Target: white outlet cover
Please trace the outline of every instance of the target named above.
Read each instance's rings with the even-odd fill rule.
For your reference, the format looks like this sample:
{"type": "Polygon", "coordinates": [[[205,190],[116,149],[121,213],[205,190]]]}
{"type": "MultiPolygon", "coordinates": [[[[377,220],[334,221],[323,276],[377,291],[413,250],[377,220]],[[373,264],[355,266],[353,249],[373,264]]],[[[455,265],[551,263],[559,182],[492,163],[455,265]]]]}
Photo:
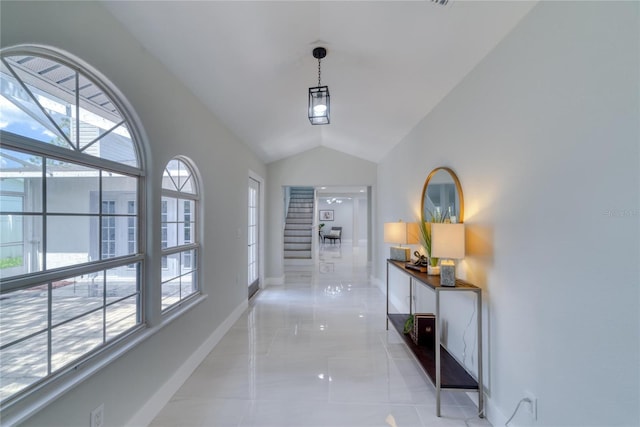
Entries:
{"type": "Polygon", "coordinates": [[[104,425],[104,403],[99,406],[91,411],[90,420],[90,427],[103,427],[104,425]]]}

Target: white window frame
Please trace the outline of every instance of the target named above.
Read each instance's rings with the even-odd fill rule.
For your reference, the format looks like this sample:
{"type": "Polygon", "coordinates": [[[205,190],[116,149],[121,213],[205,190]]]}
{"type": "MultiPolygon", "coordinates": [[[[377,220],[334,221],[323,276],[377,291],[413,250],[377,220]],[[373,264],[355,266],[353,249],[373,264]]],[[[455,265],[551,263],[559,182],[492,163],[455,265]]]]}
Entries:
{"type": "MultiPolygon", "coordinates": [[[[165,315],[201,294],[201,289],[199,281],[200,263],[200,245],[198,237],[198,231],[200,227],[199,202],[200,186],[196,169],[192,161],[182,155],[172,159],[167,166],[173,161],[179,161],[189,173],[189,178],[193,191],[183,191],[172,178],[173,190],[163,185],[161,206],[167,205],[167,214],[163,214],[163,218],[160,225],[162,232],[166,229],[168,234],[171,229],[167,224],[175,224],[176,235],[172,237],[167,234],[167,241],[162,240],[162,260],[161,265],[162,311],[165,315]],[[165,286],[169,286],[170,282],[183,279],[191,275],[192,291],[184,296],[181,281],[176,302],[165,304],[165,286]],[[178,263],[180,272],[170,275],[170,266],[167,259],[176,256],[180,259],[178,263]],[[181,240],[179,235],[180,231],[179,220],[182,216],[183,222],[187,217],[192,220],[182,228],[183,235],[181,240]],[[184,207],[187,202],[193,204],[193,208],[185,215],[184,207]],[[184,233],[189,230],[189,239],[185,238],[184,233]],[[185,272],[181,271],[185,268],[189,269],[185,272]],[[173,208],[174,212],[169,211],[173,208]]],[[[167,177],[163,173],[163,180],[167,177]]]]}
{"type": "MultiPolygon", "coordinates": [[[[49,301],[46,329],[36,332],[51,335],[52,328],[101,310],[106,313],[107,308],[128,298],[136,298],[135,324],[110,339],[106,338],[108,334],[103,315],[102,328],[102,342],[79,356],[52,370],[51,349],[47,355],[47,374],[41,378],[7,397],[0,405],[4,420],[10,424],[23,420],[37,407],[50,402],[88,377],[140,341],[132,338],[136,332],[144,329],[145,251],[145,233],[140,225],[145,214],[143,201],[145,197],[144,160],[140,143],[142,136],[136,117],[121,93],[100,74],[83,61],[57,49],[41,46],[26,45],[1,49],[2,56],[36,56],[55,61],[74,70],[99,88],[117,108],[129,130],[138,165],[137,167],[94,156],[95,150],[76,151],[46,143],[8,132],[2,133],[2,147],[7,149],[90,167],[101,173],[116,173],[136,179],[137,248],[134,254],[105,259],[100,258],[79,264],[75,263],[64,267],[34,272],[0,279],[0,289],[5,295],[44,284],[47,290],[49,301]],[[69,278],[102,274],[114,268],[124,268],[136,264],[134,292],[118,301],[107,302],[108,278],[102,285],[103,304],[96,309],[92,309],[56,325],[52,325],[52,283],[69,278]],[[36,398],[39,404],[33,403],[36,398]]],[[[27,340],[28,336],[3,344],[5,348],[27,340]]],[[[42,211],[34,215],[42,215],[44,221],[48,214],[45,202],[42,211]]],[[[41,192],[46,200],[46,185],[41,192]]],[[[103,240],[99,238],[99,252],[103,240]]],[[[103,218],[99,212],[96,217],[103,218]]]]}

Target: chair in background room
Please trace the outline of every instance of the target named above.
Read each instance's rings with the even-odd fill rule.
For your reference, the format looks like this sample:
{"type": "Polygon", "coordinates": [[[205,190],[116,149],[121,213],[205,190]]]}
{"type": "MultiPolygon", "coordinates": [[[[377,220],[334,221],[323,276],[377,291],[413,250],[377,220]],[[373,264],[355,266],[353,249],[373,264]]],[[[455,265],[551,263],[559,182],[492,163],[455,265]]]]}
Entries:
{"type": "Polygon", "coordinates": [[[324,234],[324,239],[326,240],[327,239],[331,240],[331,243],[335,243],[336,239],[337,240],[341,243],[341,237],[342,227],[332,227],[330,231],[329,232],[324,234]]]}

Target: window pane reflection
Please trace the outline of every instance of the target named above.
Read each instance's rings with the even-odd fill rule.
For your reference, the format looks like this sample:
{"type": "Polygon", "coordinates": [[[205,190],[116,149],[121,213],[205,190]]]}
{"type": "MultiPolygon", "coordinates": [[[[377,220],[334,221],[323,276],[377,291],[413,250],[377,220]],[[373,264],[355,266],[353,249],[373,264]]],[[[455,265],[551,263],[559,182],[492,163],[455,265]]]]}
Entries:
{"type": "Polygon", "coordinates": [[[47,207],[48,212],[59,213],[71,213],[78,214],[98,213],[99,179],[100,173],[98,169],[82,166],[77,164],[55,160],[48,160],[48,164],[46,165],[47,207]]]}
{"type": "Polygon", "coordinates": [[[107,303],[129,296],[133,295],[139,292],[138,274],[138,270],[140,267],[140,262],[132,265],[115,268],[107,270],[106,274],[106,295],[107,303]]]}
{"type": "Polygon", "coordinates": [[[107,306],[106,311],[106,334],[107,340],[115,337],[138,325],[137,316],[137,311],[138,297],[134,296],[118,302],[112,305],[107,306]]]}
{"type": "Polygon", "coordinates": [[[23,290],[19,290],[2,294],[0,301],[0,341],[3,346],[12,342],[26,337],[30,335],[46,329],[48,324],[48,319],[47,315],[48,303],[47,285],[40,285],[23,290]]]}
{"type": "Polygon", "coordinates": [[[176,303],[180,301],[180,279],[178,278],[162,284],[162,308],[163,310],[176,303]]]}
{"type": "Polygon", "coordinates": [[[41,271],[43,267],[42,258],[43,244],[42,217],[38,215],[30,215],[10,214],[8,215],[0,215],[0,276],[4,278],[41,271]]]}
{"type": "Polygon", "coordinates": [[[66,320],[82,315],[103,305],[102,278],[102,274],[95,274],[79,276],[52,282],[52,322],[54,326],[66,320]]]}
{"type": "Polygon", "coordinates": [[[47,219],[47,246],[46,261],[47,269],[50,269],[84,263],[99,259],[98,238],[98,218],[87,216],[49,216],[47,219]]]}
{"type": "Polygon", "coordinates": [[[75,320],[52,329],[52,371],[56,371],[87,353],[103,343],[103,311],[100,310],[75,320]]]}
{"type": "Polygon", "coordinates": [[[0,351],[0,389],[0,400],[3,400],[19,392],[25,388],[47,376],[48,372],[47,343],[47,333],[44,332],[0,351]]]}

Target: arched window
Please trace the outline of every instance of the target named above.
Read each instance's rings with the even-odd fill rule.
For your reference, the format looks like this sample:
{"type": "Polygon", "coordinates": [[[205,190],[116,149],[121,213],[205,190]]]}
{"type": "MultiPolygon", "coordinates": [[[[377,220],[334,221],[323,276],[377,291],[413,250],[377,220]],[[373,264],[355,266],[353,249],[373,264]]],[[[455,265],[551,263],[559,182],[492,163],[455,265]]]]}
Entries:
{"type": "Polygon", "coordinates": [[[198,184],[192,168],[185,159],[176,158],[171,160],[164,170],[162,184],[161,215],[162,274],[162,311],[176,306],[184,300],[198,293],[199,289],[197,281],[199,250],[199,243],[197,238],[198,216],[198,184]]]}
{"type": "Polygon", "coordinates": [[[92,356],[103,352],[127,334],[142,327],[142,299],[143,243],[140,238],[140,227],[143,169],[137,137],[138,131],[116,89],[87,66],[65,54],[47,48],[22,46],[0,50],[0,336],[0,400],[5,404],[59,374],[69,371],[92,356]]]}

